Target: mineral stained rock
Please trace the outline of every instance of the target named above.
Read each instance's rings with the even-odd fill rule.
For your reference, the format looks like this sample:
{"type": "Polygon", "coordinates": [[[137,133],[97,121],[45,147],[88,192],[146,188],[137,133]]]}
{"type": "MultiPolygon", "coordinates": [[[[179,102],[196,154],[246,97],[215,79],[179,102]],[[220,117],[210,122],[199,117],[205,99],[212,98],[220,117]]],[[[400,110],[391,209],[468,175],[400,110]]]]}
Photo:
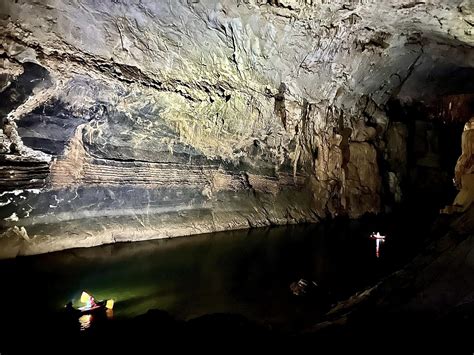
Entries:
{"type": "Polygon", "coordinates": [[[466,211],[474,201],[474,123],[474,116],[465,125],[461,140],[462,152],[461,156],[459,158],[455,167],[455,173],[454,182],[459,191],[452,206],[448,206],[441,211],[445,213],[462,212],[466,211]]]}
{"type": "MultiPolygon", "coordinates": [[[[474,62],[472,51],[472,5],[471,1],[444,0],[416,2],[394,0],[378,2],[286,0],[106,1],[80,0],[8,0],[0,2],[0,218],[4,241],[21,231],[14,254],[28,254],[121,241],[178,236],[253,226],[316,221],[326,216],[347,215],[351,217],[380,212],[383,174],[377,164],[388,155],[395,162],[399,154],[386,154],[384,140],[390,125],[383,107],[391,96],[414,101],[437,96],[440,83],[425,91],[422,79],[443,80],[451,75],[452,68],[470,68],[474,62]]],[[[400,177],[404,171],[393,171],[391,176],[400,177]]]]}

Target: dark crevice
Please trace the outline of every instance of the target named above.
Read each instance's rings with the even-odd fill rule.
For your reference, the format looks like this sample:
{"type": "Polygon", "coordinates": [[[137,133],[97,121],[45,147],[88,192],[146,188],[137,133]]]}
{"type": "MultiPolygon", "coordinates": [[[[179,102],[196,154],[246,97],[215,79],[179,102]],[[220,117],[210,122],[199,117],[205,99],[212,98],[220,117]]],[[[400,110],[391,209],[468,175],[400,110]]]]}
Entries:
{"type": "Polygon", "coordinates": [[[435,216],[439,209],[452,202],[457,192],[452,182],[456,162],[461,153],[461,136],[464,124],[463,122],[448,122],[432,119],[432,114],[422,103],[416,102],[409,104],[403,104],[396,100],[392,100],[388,106],[388,114],[391,122],[400,122],[406,125],[408,132],[406,144],[407,150],[407,158],[406,165],[407,177],[401,182],[402,190],[404,194],[403,205],[416,210],[425,209],[435,216]]]}
{"type": "Polygon", "coordinates": [[[0,109],[0,117],[3,126],[6,117],[9,113],[17,108],[26,101],[36,87],[43,84],[45,86],[50,84],[49,72],[43,67],[37,64],[29,62],[23,63],[24,72],[18,76],[10,85],[10,86],[0,93],[0,100],[1,104],[0,109]]]}
{"type": "Polygon", "coordinates": [[[281,122],[284,128],[287,129],[287,117],[285,103],[285,94],[287,89],[286,84],[282,82],[279,87],[279,92],[275,95],[274,100],[275,100],[274,105],[274,112],[281,120],[281,122]]]}

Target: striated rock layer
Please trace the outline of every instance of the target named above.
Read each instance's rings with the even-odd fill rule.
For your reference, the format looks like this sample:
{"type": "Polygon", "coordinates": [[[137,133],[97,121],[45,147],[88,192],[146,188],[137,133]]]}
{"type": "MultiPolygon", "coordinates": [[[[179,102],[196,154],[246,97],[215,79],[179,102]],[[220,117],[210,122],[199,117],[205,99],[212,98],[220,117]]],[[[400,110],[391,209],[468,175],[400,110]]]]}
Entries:
{"type": "Polygon", "coordinates": [[[405,177],[406,133],[402,125],[388,120],[384,107],[391,97],[407,101],[420,100],[437,108],[438,98],[469,91],[467,85],[451,80],[449,85],[442,84],[455,73],[470,74],[474,62],[472,28],[474,12],[470,1],[444,0],[425,2],[396,1],[302,1],[224,0],[166,1],[21,0],[0,2],[0,226],[3,257],[115,242],[175,236],[274,224],[313,222],[328,216],[347,215],[353,218],[382,211],[385,195],[398,202],[401,198],[400,182],[405,177]]]}

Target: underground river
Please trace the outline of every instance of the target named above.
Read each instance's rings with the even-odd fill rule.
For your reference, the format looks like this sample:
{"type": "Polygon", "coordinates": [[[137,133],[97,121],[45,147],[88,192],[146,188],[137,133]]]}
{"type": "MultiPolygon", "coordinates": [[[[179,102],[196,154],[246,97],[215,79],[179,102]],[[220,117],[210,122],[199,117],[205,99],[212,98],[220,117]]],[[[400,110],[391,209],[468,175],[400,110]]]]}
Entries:
{"type": "Polygon", "coordinates": [[[420,241],[417,230],[388,217],[373,217],[355,221],[337,219],[316,225],[303,225],[232,231],[190,237],[110,245],[85,249],[76,249],[36,256],[2,261],[0,265],[0,275],[2,282],[1,302],[20,304],[21,309],[9,308],[3,314],[3,325],[8,324],[9,317],[17,319],[21,317],[31,325],[61,310],[69,300],[77,307],[82,290],[86,290],[98,299],[111,298],[115,300],[113,319],[126,319],[146,313],[150,309],[164,310],[177,319],[186,320],[213,313],[230,313],[242,315],[251,320],[285,329],[296,329],[312,323],[335,303],[372,284],[389,272],[402,265],[415,252],[420,241]],[[289,285],[302,278],[317,282],[322,293],[316,298],[298,297],[292,294],[289,285]],[[387,235],[387,241],[381,245],[380,256],[376,257],[375,242],[368,237],[375,230],[387,235]]]}

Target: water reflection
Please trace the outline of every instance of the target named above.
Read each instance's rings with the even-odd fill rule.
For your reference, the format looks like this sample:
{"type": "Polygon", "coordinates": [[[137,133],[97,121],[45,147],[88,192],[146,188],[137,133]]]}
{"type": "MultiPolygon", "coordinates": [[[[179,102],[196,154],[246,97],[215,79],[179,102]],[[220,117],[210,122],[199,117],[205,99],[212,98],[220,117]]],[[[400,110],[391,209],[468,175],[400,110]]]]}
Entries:
{"type": "Polygon", "coordinates": [[[81,315],[83,316],[79,317],[80,330],[83,331],[89,329],[91,325],[93,319],[93,315],[91,314],[87,314],[85,315],[81,315]]]}
{"type": "MultiPolygon", "coordinates": [[[[79,320],[80,330],[84,331],[91,328],[91,326],[101,318],[104,318],[104,314],[102,313],[98,313],[100,314],[85,314],[79,317],[78,322],[79,320]]],[[[105,313],[105,317],[107,319],[112,319],[113,317],[113,311],[112,309],[108,309],[103,313],[105,313]]]]}

